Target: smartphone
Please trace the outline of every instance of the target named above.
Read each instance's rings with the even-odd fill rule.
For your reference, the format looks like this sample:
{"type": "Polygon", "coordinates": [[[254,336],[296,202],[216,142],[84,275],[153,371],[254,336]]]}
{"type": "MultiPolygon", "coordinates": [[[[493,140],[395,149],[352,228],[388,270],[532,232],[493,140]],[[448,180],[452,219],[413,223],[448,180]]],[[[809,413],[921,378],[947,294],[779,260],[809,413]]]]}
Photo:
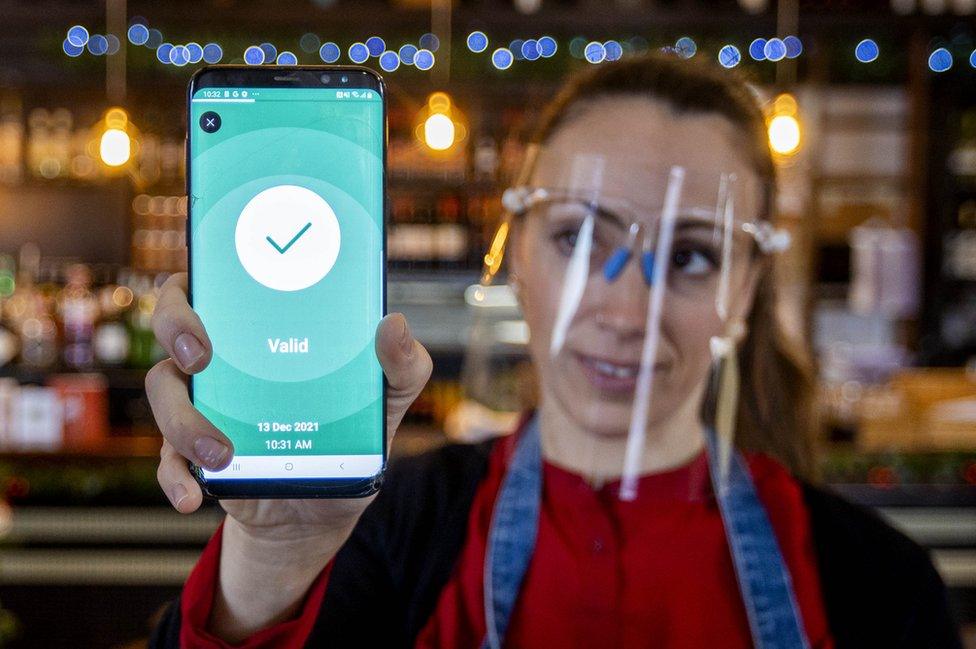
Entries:
{"type": "Polygon", "coordinates": [[[367,68],[328,66],[287,67],[212,66],[194,73],[188,88],[187,168],[189,297],[213,344],[213,357],[208,367],[190,379],[192,404],[235,444],[233,462],[221,472],[192,467],[206,494],[218,498],[267,498],[362,497],[378,491],[386,464],[385,381],[374,348],[376,326],[386,311],[385,246],[386,99],[382,77],[367,68]]]}

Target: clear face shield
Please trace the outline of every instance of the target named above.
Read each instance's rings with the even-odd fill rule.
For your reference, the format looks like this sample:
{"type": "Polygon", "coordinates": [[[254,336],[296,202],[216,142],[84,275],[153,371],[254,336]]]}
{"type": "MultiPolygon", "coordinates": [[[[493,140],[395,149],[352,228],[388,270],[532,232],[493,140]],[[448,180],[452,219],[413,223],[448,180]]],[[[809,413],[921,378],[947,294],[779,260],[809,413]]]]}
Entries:
{"type": "Polygon", "coordinates": [[[772,228],[763,218],[766,192],[749,169],[707,170],[682,166],[652,167],[604,153],[577,153],[567,158],[532,149],[524,177],[502,197],[507,216],[485,257],[484,285],[508,282],[517,297],[528,331],[528,350],[536,372],[538,399],[535,419],[545,460],[582,476],[595,487],[612,486],[623,500],[636,500],[651,476],[689,465],[711,447],[713,475],[728,476],[738,399],[736,349],[743,336],[755,286],[766,268],[763,257],[788,245],[788,235],[772,228]]]}

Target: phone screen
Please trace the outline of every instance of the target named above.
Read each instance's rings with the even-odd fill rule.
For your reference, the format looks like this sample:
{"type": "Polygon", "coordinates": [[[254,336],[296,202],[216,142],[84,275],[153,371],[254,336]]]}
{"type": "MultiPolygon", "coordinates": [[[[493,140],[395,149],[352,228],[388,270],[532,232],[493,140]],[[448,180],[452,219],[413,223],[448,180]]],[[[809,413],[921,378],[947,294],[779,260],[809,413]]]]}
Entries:
{"type": "Polygon", "coordinates": [[[384,310],[383,200],[384,114],[381,93],[369,88],[326,88],[208,87],[195,90],[190,101],[189,143],[190,181],[190,296],[214,346],[212,362],[191,381],[194,405],[235,443],[234,462],[220,472],[203,471],[205,479],[300,479],[369,477],[380,473],[383,463],[383,377],[374,349],[375,330],[384,310]]]}

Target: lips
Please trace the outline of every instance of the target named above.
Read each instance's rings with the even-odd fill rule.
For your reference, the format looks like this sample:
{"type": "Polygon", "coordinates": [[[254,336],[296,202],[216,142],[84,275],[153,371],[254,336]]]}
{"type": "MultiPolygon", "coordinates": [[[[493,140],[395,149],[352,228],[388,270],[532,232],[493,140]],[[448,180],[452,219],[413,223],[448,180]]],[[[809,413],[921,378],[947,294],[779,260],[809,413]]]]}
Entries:
{"type": "MultiPolygon", "coordinates": [[[[631,363],[616,359],[597,357],[579,353],[574,353],[574,358],[581,368],[583,373],[592,386],[598,390],[614,394],[633,393],[640,367],[639,363],[631,363]]],[[[659,364],[655,366],[655,371],[659,371],[663,367],[659,364]]]]}

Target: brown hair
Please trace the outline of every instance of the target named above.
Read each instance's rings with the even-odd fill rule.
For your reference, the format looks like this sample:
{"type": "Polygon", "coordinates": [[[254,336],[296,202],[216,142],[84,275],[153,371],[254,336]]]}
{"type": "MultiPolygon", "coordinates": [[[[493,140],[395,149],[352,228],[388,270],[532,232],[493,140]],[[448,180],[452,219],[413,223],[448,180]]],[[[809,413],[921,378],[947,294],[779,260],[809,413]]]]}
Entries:
{"type": "MultiPolygon", "coordinates": [[[[775,187],[775,165],[769,148],[763,112],[745,82],[733,72],[695,60],[685,60],[672,55],[654,53],[602,64],[572,78],[544,110],[531,139],[532,143],[542,143],[587,100],[608,95],[642,95],[664,102],[677,112],[715,113],[726,117],[741,133],[752,165],[765,187],[762,218],[772,218],[775,187]]],[[[770,454],[786,464],[797,475],[811,478],[814,472],[813,443],[813,377],[812,357],[808,349],[798,349],[796,344],[788,344],[775,313],[776,298],[773,272],[761,273],[753,307],[748,319],[748,334],[740,349],[741,394],[737,418],[736,439],[740,447],[770,454]]]]}

